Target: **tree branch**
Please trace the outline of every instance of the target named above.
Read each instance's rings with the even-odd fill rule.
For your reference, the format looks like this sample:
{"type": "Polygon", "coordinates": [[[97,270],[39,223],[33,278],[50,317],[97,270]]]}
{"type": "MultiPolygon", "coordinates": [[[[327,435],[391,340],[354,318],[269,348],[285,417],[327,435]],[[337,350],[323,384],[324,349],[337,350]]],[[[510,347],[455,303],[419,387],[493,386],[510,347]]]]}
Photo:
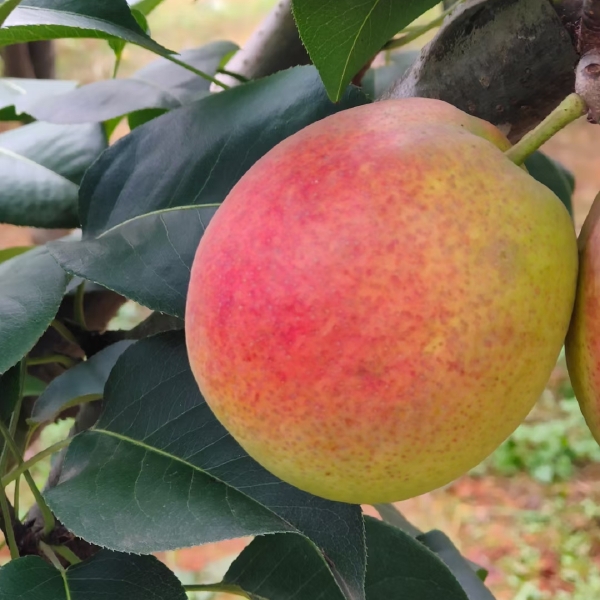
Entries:
{"type": "MultiPolygon", "coordinates": [[[[58,312],[57,319],[67,322],[78,343],[70,343],[51,328],[43,335],[30,355],[36,356],[59,352],[80,361],[84,354],[89,357],[107,345],[102,338],[100,342],[96,339],[105,336],[112,342],[112,332],[103,333],[108,323],[116,313],[119,307],[125,302],[125,298],[111,291],[102,289],[92,289],[84,295],[84,312],[86,324],[92,331],[79,332],[74,321],[75,307],[75,294],[66,295],[58,312]]],[[[39,542],[44,538],[42,513],[37,503],[30,510],[23,524],[19,524],[17,538],[21,555],[39,554],[39,542]]],[[[95,546],[73,535],[58,521],[54,530],[47,538],[48,543],[58,546],[65,545],[80,558],[84,559],[91,556],[99,549],[95,546]]],[[[75,423],[69,435],[71,437],[93,426],[98,418],[102,407],[102,402],[98,401],[69,409],[62,414],[62,418],[68,415],[75,416],[75,423]]],[[[50,364],[37,366],[30,369],[31,373],[46,382],[50,382],[65,370],[60,365],[50,364]]],[[[55,487],[59,482],[66,453],[66,447],[55,457],[45,489],[55,487]]],[[[28,402],[24,407],[22,417],[19,422],[18,441],[27,439],[29,428],[27,421],[33,407],[33,402],[28,402]]]]}
{"type": "Polygon", "coordinates": [[[563,24],[571,36],[573,43],[577,46],[582,10],[583,0],[551,0],[553,5],[563,24]]]}
{"type": "Polygon", "coordinates": [[[579,37],[579,50],[582,55],[600,49],[600,0],[584,0],[581,13],[581,29],[579,37]]]}
{"type": "Polygon", "coordinates": [[[466,112],[493,123],[503,130],[514,143],[543,120],[574,88],[575,78],[574,71],[578,58],[576,49],[558,14],[548,0],[471,0],[458,8],[442,27],[433,41],[424,48],[419,59],[403,78],[393,86],[384,98],[424,97],[444,100],[466,112]]]}
{"type": "MultiPolygon", "coordinates": [[[[252,35],[244,47],[237,52],[224,67],[227,71],[234,73],[248,80],[257,79],[294,66],[310,64],[310,58],[300,39],[291,10],[291,0],[280,0],[258,28],[252,35]]],[[[218,74],[216,78],[231,87],[240,85],[241,80],[225,74],[218,74]]],[[[210,91],[219,91],[220,87],[212,85],[210,91]]]]}
{"type": "Polygon", "coordinates": [[[0,54],[4,62],[4,77],[51,79],[55,78],[55,49],[53,41],[36,41],[3,47],[0,54]]]}
{"type": "Polygon", "coordinates": [[[600,0],[584,0],[582,11],[581,25],[579,35],[579,50],[582,56],[576,72],[576,79],[575,88],[577,92],[586,102],[589,109],[588,118],[591,122],[600,123],[600,0]]]}
{"type": "MultiPolygon", "coordinates": [[[[43,537],[43,516],[39,504],[35,504],[29,511],[25,520],[19,544],[22,554],[39,554],[39,543],[43,537]]],[[[65,545],[80,559],[88,558],[98,551],[97,546],[73,535],[57,520],[54,529],[47,538],[48,542],[52,545],[65,545]]],[[[68,437],[72,437],[92,427],[96,422],[100,415],[103,405],[102,400],[81,405],[73,426],[68,437]]],[[[44,492],[59,484],[66,455],[67,448],[63,448],[53,462],[49,476],[44,488],[44,492]]]]}

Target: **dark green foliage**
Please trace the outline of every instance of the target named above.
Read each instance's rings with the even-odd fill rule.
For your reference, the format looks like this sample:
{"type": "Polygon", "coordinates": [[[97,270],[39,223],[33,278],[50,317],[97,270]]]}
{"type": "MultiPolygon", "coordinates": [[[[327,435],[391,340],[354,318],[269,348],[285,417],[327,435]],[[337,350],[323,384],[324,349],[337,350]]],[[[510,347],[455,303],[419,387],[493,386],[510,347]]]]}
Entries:
{"type": "Polygon", "coordinates": [[[28,556],[12,562],[0,570],[0,600],[101,600],[105,598],[113,600],[186,600],[186,595],[184,589],[173,573],[154,557],[129,555],[102,550],[92,558],[71,567],[64,572],[60,572],[41,558],[36,556],[28,556]]]}

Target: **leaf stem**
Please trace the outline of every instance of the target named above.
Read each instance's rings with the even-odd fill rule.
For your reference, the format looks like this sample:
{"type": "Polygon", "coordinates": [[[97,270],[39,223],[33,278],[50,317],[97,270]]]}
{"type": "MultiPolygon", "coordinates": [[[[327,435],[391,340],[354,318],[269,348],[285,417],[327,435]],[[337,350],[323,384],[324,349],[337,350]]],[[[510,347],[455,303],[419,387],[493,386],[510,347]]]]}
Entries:
{"type": "Polygon", "coordinates": [[[180,60],[171,55],[165,55],[164,58],[201,77],[209,81],[218,85],[225,90],[230,88],[228,86],[214,77],[202,71],[197,69],[191,65],[180,60]]]}
{"type": "Polygon", "coordinates": [[[79,345],[77,340],[70,330],[62,323],[58,319],[54,319],[51,323],[51,326],[67,341],[78,346],[79,345]]]}
{"type": "Polygon", "coordinates": [[[60,561],[56,555],[53,548],[44,542],[42,541],[39,545],[40,549],[47,558],[56,569],[62,572],[65,570],[60,561]]]}
{"type": "Polygon", "coordinates": [[[67,438],[56,443],[41,451],[26,461],[21,463],[14,469],[0,480],[0,484],[4,487],[14,481],[42,460],[68,446],[73,438],[67,438]]]}
{"type": "Polygon", "coordinates": [[[420,26],[409,26],[402,30],[403,35],[398,38],[394,38],[386,43],[383,48],[385,50],[390,50],[404,46],[410,43],[429,31],[441,25],[446,17],[454,11],[458,5],[466,0],[459,0],[459,1],[444,11],[437,17],[428,23],[420,26]]]}
{"type": "Polygon", "coordinates": [[[218,73],[226,75],[231,77],[235,79],[241,83],[248,83],[250,80],[246,77],[242,75],[235,73],[224,68],[221,68],[217,70],[218,73]]]}
{"type": "Polygon", "coordinates": [[[87,331],[87,327],[86,323],[84,306],[85,286],[86,281],[82,281],[82,282],[77,288],[75,296],[74,311],[74,317],[76,322],[83,330],[87,331]]]}
{"type": "MultiPolygon", "coordinates": [[[[44,533],[48,534],[55,528],[55,518],[34,481],[29,471],[25,470],[23,475],[40,509],[44,523],[44,533]]],[[[24,461],[14,440],[8,428],[0,420],[0,432],[4,438],[6,446],[10,449],[17,462],[19,467],[23,465],[24,461]]]]}
{"type": "Polygon", "coordinates": [[[43,357],[27,358],[27,366],[35,366],[54,363],[58,363],[67,368],[74,366],[74,361],[67,356],[61,355],[56,354],[43,357]]]}
{"type": "Polygon", "coordinates": [[[119,54],[115,56],[115,62],[113,70],[112,79],[116,79],[118,74],[119,69],[121,64],[121,55],[119,52],[119,54]]]}
{"type": "Polygon", "coordinates": [[[19,559],[19,552],[14,531],[12,516],[9,506],[9,502],[4,489],[0,489],[0,507],[2,515],[3,529],[10,553],[11,560],[19,559]]]}
{"type": "Polygon", "coordinates": [[[237,585],[222,583],[218,583],[216,584],[207,584],[187,585],[183,586],[186,592],[216,592],[227,593],[245,598],[249,600],[252,597],[237,585]]]}
{"type": "Polygon", "coordinates": [[[515,145],[505,152],[505,156],[517,165],[522,165],[526,159],[539,149],[542,145],[570,123],[587,113],[587,106],[583,99],[577,94],[573,93],[566,97],[557,108],[552,111],[537,127],[528,133],[515,145]]]}
{"type": "Polygon", "coordinates": [[[52,550],[57,554],[69,562],[71,565],[75,565],[81,563],[82,561],[71,549],[66,546],[51,546],[52,550]]]}
{"type": "MultiPolygon", "coordinates": [[[[13,506],[14,514],[19,516],[20,508],[20,476],[15,481],[14,491],[13,496],[13,503],[12,501],[13,506]]],[[[3,489],[5,489],[3,485],[3,489]]]]}

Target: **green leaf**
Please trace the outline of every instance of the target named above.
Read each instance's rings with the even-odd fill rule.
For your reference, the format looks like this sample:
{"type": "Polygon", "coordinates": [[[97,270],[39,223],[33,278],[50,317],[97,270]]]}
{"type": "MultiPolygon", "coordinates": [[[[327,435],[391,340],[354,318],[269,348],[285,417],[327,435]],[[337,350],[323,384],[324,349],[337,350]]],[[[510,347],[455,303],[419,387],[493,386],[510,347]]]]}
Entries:
{"type": "Polygon", "coordinates": [[[367,600],[401,600],[412,598],[423,600],[468,600],[458,581],[438,556],[406,533],[370,517],[365,517],[365,521],[369,561],[366,578],[366,592],[367,600]]]}
{"type": "Polygon", "coordinates": [[[42,99],[52,95],[66,92],[72,90],[77,86],[77,82],[73,81],[53,80],[23,79],[19,78],[0,78],[0,120],[21,120],[20,116],[23,112],[20,108],[21,103],[26,99],[33,101],[42,99]]]}
{"type": "Polygon", "coordinates": [[[129,127],[131,131],[140,126],[168,112],[166,109],[145,109],[132,112],[127,117],[129,127]]]}
{"type": "Polygon", "coordinates": [[[47,386],[45,382],[31,375],[26,374],[24,384],[23,392],[23,396],[39,396],[43,393],[47,386]]]}
{"type": "Polygon", "coordinates": [[[541,152],[537,151],[525,161],[525,165],[531,176],[554,192],[565,206],[573,217],[572,197],[575,187],[575,180],[573,174],[562,165],[541,152]]]}
{"type": "Polygon", "coordinates": [[[173,53],[152,40],[140,27],[131,13],[126,0],[97,1],[83,0],[24,0],[21,4],[10,14],[0,29],[0,46],[39,40],[46,40],[64,38],[99,38],[104,39],[119,38],[164,56],[173,53]]]}
{"type": "Polygon", "coordinates": [[[106,381],[118,358],[134,342],[126,340],[116,343],[104,349],[85,361],[68,370],[51,382],[37,400],[32,411],[31,421],[38,423],[52,421],[65,409],[80,403],[102,398],[106,381]]]}
{"type": "Polygon", "coordinates": [[[136,21],[143,31],[149,35],[150,35],[150,30],[148,22],[145,14],[138,10],[137,7],[131,7],[131,11],[136,21]]]}
{"type": "Polygon", "coordinates": [[[383,521],[401,530],[422,543],[437,554],[450,569],[461,583],[466,582],[462,588],[471,592],[469,598],[477,599],[479,593],[482,600],[490,598],[489,591],[481,584],[487,576],[485,569],[463,557],[448,537],[441,532],[433,531],[424,533],[407,520],[401,512],[392,504],[377,504],[373,507],[378,511],[383,521]]]}
{"type": "MultiPolygon", "coordinates": [[[[438,557],[409,535],[370,517],[365,517],[368,560],[366,576],[366,600],[468,600],[455,577],[438,557]]],[[[293,538],[286,533],[258,537],[247,546],[232,564],[223,581],[223,585],[243,590],[254,600],[275,600],[292,598],[296,600],[342,600],[342,596],[324,567],[310,550],[309,544],[302,538],[293,538]]],[[[489,596],[479,596],[483,600],[489,596]]]]}
{"type": "Polygon", "coordinates": [[[15,257],[0,264],[0,343],[0,373],[4,373],[28,353],[51,323],[57,312],[66,288],[68,276],[50,255],[45,247],[40,247],[15,257]]]}
{"type": "MultiPolygon", "coordinates": [[[[127,43],[123,40],[118,38],[112,38],[107,41],[114,54],[117,61],[117,65],[121,64],[120,63],[123,51],[127,43]]],[[[118,69],[118,65],[114,70],[115,78],[118,69]]]]}
{"type": "Polygon", "coordinates": [[[0,147],[0,176],[4,182],[0,194],[0,222],[16,225],[49,228],[73,228],[78,226],[77,204],[78,196],[78,186],[48,169],[19,155],[0,147]]]}
{"type": "MultiPolygon", "coordinates": [[[[106,148],[108,144],[101,125],[97,124],[71,125],[57,125],[39,122],[23,126],[0,134],[0,147],[22,156],[62,176],[75,184],[79,184],[85,172],[106,148]]],[[[7,185],[3,182],[3,189],[7,185]]]]}
{"type": "Polygon", "coordinates": [[[202,99],[188,106],[174,110],[138,128],[109,148],[90,169],[83,181],[80,196],[80,211],[85,237],[95,236],[122,222],[145,213],[180,206],[220,203],[249,167],[279,142],[313,122],[339,111],[369,102],[357,88],[350,88],[338,105],[329,102],[315,67],[298,67],[202,99]]]}
{"type": "Polygon", "coordinates": [[[132,8],[147,16],[165,0],[128,0],[128,2],[132,8]]]}
{"type": "Polygon", "coordinates": [[[479,571],[475,571],[470,563],[464,558],[456,547],[448,537],[441,531],[434,530],[421,535],[417,539],[438,556],[447,566],[459,582],[466,595],[469,600],[494,600],[494,596],[484,584],[479,574],[479,571]]]}
{"type": "Polygon", "coordinates": [[[39,557],[27,556],[10,562],[0,569],[0,600],[67,600],[65,585],[61,576],[60,572],[39,557]]]}
{"type": "Polygon", "coordinates": [[[301,38],[313,62],[318,69],[330,98],[337,102],[352,79],[374,55],[378,53],[386,42],[398,32],[422,14],[439,3],[439,0],[404,0],[400,2],[393,0],[337,0],[333,2],[324,2],[320,0],[293,0],[293,11],[301,38]]]}
{"type": "Polygon", "coordinates": [[[0,193],[0,222],[29,226],[49,228],[73,228],[79,226],[78,207],[78,184],[85,171],[108,145],[100,125],[57,126],[45,123],[33,123],[0,134],[0,177],[3,183],[0,193]]]}
{"type": "MultiPolygon", "coordinates": [[[[123,51],[127,43],[121,39],[113,38],[108,40],[109,45],[114,52],[117,62],[114,73],[115,78],[121,60],[123,51]]],[[[142,30],[148,35],[150,35],[150,33],[146,17],[139,11],[132,8],[131,11],[132,15],[142,30]]]]}
{"type": "MultiPolygon", "coordinates": [[[[288,534],[276,534],[255,538],[234,561],[223,580],[223,587],[232,586],[247,593],[252,600],[275,600],[284,599],[303,600],[344,600],[344,596],[335,582],[323,561],[319,557],[306,539],[288,534]]],[[[403,558],[398,556],[399,562],[403,558]]]]}
{"type": "Polygon", "coordinates": [[[154,310],[183,318],[191,267],[197,247],[206,227],[217,210],[218,206],[195,206],[150,213],[127,221],[109,230],[98,237],[76,242],[56,242],[49,244],[50,251],[59,264],[68,272],[102,285],[154,310]]]}
{"type": "Polygon", "coordinates": [[[32,246],[22,246],[20,247],[12,247],[0,250],[0,263],[1,263],[14,257],[24,253],[32,249],[32,246]]]}
{"type": "Polygon", "coordinates": [[[0,570],[0,600],[86,600],[106,598],[112,600],[186,600],[187,596],[181,584],[173,573],[162,563],[154,557],[127,555],[101,549],[97,554],[84,562],[71,567],[62,573],[38,556],[29,556],[10,562],[0,570]]]}
{"type": "Polygon", "coordinates": [[[6,19],[15,8],[19,5],[22,0],[6,0],[0,3],[0,27],[4,23],[6,19]]]}
{"type": "MultiPolygon", "coordinates": [[[[37,119],[55,123],[81,123],[106,121],[139,110],[153,108],[171,109],[180,107],[208,94],[210,82],[187,70],[161,57],[138,71],[132,77],[125,79],[114,79],[95,82],[40,101],[23,102],[21,106],[23,110],[37,119]]],[[[202,47],[185,51],[181,55],[181,60],[210,75],[215,75],[223,57],[238,47],[234,43],[221,41],[211,43],[202,47]]]]}
{"type": "Polygon", "coordinates": [[[94,430],[79,435],[70,443],[60,484],[45,494],[51,508],[69,530],[89,541],[123,551],[147,553],[263,533],[287,532],[308,537],[320,562],[327,564],[346,591],[347,599],[362,599],[366,558],[360,507],[320,499],[283,483],[251,460],[215,418],[202,397],[189,367],[183,332],[169,332],[139,341],[123,353],[113,369],[105,388],[105,410],[94,430]]]}

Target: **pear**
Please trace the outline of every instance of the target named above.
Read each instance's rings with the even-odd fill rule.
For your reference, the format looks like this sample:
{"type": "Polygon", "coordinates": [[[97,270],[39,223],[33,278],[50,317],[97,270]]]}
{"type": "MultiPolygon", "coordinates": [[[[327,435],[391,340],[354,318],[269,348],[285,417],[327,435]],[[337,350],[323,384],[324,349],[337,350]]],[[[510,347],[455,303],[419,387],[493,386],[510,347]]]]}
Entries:
{"type": "Polygon", "coordinates": [[[600,193],[595,200],[581,230],[578,241],[579,253],[579,273],[575,305],[565,346],[567,365],[573,388],[585,419],[596,441],[600,444],[600,193]]]}
{"type": "Polygon", "coordinates": [[[313,124],[283,141],[256,163],[234,187],[210,223],[198,247],[191,275],[185,325],[190,363],[200,389],[214,413],[249,455],[282,480],[320,497],[351,503],[380,503],[406,499],[443,486],[474,467],[502,443],[524,419],[545,387],[565,338],[573,306],[577,274],[577,245],[571,218],[559,198],[503,155],[510,144],[497,128],[438,100],[414,98],[379,102],[341,112],[313,124]]]}

